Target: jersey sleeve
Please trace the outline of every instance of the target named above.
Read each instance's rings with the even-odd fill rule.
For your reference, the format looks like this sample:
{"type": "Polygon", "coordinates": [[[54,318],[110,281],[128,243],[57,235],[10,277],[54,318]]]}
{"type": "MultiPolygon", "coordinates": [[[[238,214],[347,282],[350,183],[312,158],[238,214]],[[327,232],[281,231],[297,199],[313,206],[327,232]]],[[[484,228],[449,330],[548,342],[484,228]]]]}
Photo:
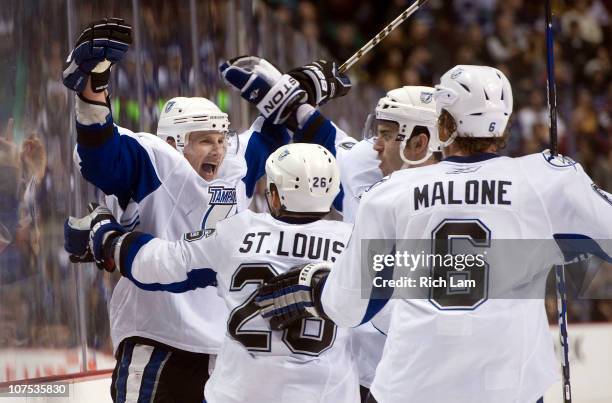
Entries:
{"type": "Polygon", "coordinates": [[[247,172],[243,179],[245,185],[247,197],[250,198],[253,196],[257,182],[265,175],[265,164],[268,157],[278,148],[289,143],[290,139],[289,133],[285,127],[281,125],[274,125],[269,122],[260,116],[254,122],[251,127],[247,132],[240,134],[240,138],[241,144],[247,144],[244,146],[240,146],[239,153],[243,155],[246,162],[247,172]]]}
{"type": "Polygon", "coordinates": [[[140,217],[137,203],[131,200],[126,207],[122,208],[119,206],[119,202],[116,196],[104,196],[105,204],[111,211],[116,218],[119,223],[128,231],[134,231],[140,224],[140,217]]]}
{"type": "MultiPolygon", "coordinates": [[[[307,143],[318,144],[324,147],[329,151],[337,158],[338,150],[342,144],[352,143],[356,141],[349,136],[323,115],[319,111],[312,109],[305,121],[295,132],[293,138],[293,142],[298,143],[307,143]]],[[[343,204],[344,194],[343,185],[341,184],[340,192],[333,202],[334,209],[343,212],[343,204]]],[[[313,108],[308,105],[303,105],[303,107],[313,108]]]]}
{"type": "Polygon", "coordinates": [[[318,144],[324,147],[331,152],[335,156],[337,156],[337,151],[340,144],[347,141],[355,141],[317,110],[313,110],[304,123],[294,134],[293,139],[294,143],[307,143],[318,144]]]}
{"type": "Polygon", "coordinates": [[[560,248],[566,262],[574,260],[582,254],[590,254],[612,263],[612,200],[612,196],[597,186],[580,165],[567,158],[559,157],[551,158],[549,154],[543,153],[538,160],[540,173],[535,180],[547,212],[553,237],[560,248]]]}
{"type": "MultiPolygon", "coordinates": [[[[345,250],[334,265],[325,283],[321,296],[321,304],[326,315],[332,319],[337,325],[344,327],[353,327],[369,321],[386,305],[392,294],[392,290],[388,289],[383,290],[375,289],[369,284],[363,284],[362,290],[362,270],[366,269],[362,264],[363,240],[381,239],[390,240],[395,239],[395,222],[393,209],[388,207],[394,205],[393,196],[388,193],[390,189],[384,182],[365,195],[359,207],[355,224],[351,237],[345,250]]],[[[388,277],[392,276],[392,268],[380,272],[381,276],[388,277]]]]}
{"type": "Polygon", "coordinates": [[[115,261],[122,275],[127,278],[140,288],[149,291],[162,291],[180,293],[217,284],[215,267],[219,267],[223,249],[216,231],[212,235],[206,236],[203,230],[185,234],[182,239],[174,242],[152,237],[151,235],[133,231],[123,238],[115,251],[115,261]]]}
{"type": "Polygon", "coordinates": [[[559,198],[551,195],[552,199],[548,208],[554,237],[564,255],[565,261],[571,261],[583,254],[594,255],[612,264],[612,196],[597,186],[580,165],[576,165],[576,170],[572,172],[560,187],[559,198]]]}
{"type": "Polygon", "coordinates": [[[135,134],[114,124],[109,108],[102,105],[91,105],[77,98],[77,144],[76,149],[81,172],[84,178],[107,194],[117,196],[120,206],[124,209],[129,203],[130,199],[139,202],[160,187],[181,161],[183,157],[163,141],[155,136],[148,134],[135,134]],[[103,118],[104,110],[107,114],[103,118]]]}
{"type": "Polygon", "coordinates": [[[337,151],[337,157],[344,194],[343,204],[343,221],[354,223],[358,206],[362,195],[368,188],[382,179],[383,175],[379,167],[380,162],[371,142],[364,140],[358,142],[350,137],[339,144],[337,151]]]}

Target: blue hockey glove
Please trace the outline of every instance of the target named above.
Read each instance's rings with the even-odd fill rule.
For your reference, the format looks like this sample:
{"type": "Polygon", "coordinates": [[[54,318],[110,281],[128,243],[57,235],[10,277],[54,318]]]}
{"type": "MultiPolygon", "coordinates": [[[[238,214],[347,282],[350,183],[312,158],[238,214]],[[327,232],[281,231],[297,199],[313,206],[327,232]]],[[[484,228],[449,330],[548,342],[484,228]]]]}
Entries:
{"type": "Polygon", "coordinates": [[[114,271],[116,266],[112,254],[112,241],[121,235],[127,232],[122,225],[120,225],[107,207],[103,206],[99,206],[90,214],[91,218],[91,226],[89,246],[98,267],[110,272],[114,271]]]}
{"type": "Polygon", "coordinates": [[[91,76],[92,89],[96,92],[103,92],[108,86],[111,66],[122,59],[132,42],[130,25],[125,23],[123,19],[113,18],[105,18],[105,19],[93,22],[82,32],[77,40],[74,48],[70,53],[66,61],[63,72],[63,82],[66,87],[79,93],[85,89],[87,78],[91,76]]]}
{"type": "Polygon", "coordinates": [[[64,224],[64,248],[70,255],[70,260],[75,263],[95,262],[98,268],[104,270],[111,272],[115,269],[114,261],[110,255],[110,247],[113,240],[127,231],[118,223],[108,208],[91,203],[88,208],[90,212],[87,216],[81,218],[69,217],[64,224]]]}
{"type": "MultiPolygon", "coordinates": [[[[71,216],[64,222],[64,248],[70,255],[71,262],[76,263],[86,263],[94,261],[93,255],[90,250],[89,245],[91,222],[91,216],[89,215],[80,218],[71,216]]],[[[88,207],[89,211],[91,212],[98,206],[97,203],[91,203],[88,207]]]]}
{"type": "Polygon", "coordinates": [[[225,82],[239,91],[244,99],[255,105],[262,115],[274,124],[282,124],[286,122],[298,106],[306,102],[307,94],[299,85],[298,81],[287,74],[283,74],[270,63],[264,59],[253,56],[242,56],[226,61],[220,65],[220,72],[225,82]]]}
{"type": "Polygon", "coordinates": [[[306,317],[322,317],[327,319],[320,305],[320,296],[323,285],[331,267],[328,263],[317,263],[298,266],[274,278],[260,287],[256,301],[260,309],[260,314],[265,318],[270,319],[270,325],[273,330],[285,329],[293,323],[306,317]]]}

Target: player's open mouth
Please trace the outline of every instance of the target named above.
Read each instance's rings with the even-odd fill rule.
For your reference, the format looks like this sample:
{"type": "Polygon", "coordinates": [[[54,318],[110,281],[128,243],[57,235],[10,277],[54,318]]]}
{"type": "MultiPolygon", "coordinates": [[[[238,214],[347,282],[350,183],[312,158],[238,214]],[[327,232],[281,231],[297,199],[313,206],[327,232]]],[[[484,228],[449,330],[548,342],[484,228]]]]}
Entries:
{"type": "Polygon", "coordinates": [[[209,177],[213,177],[216,174],[218,166],[216,164],[208,163],[203,163],[201,167],[201,168],[205,175],[209,177]]]}

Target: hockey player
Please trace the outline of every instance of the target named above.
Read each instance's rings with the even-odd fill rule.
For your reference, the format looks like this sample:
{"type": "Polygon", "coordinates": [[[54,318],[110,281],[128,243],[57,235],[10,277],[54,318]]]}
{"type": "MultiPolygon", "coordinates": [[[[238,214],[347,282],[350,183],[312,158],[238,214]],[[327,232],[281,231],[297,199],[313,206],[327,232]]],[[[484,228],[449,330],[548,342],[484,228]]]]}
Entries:
{"type": "MultiPolygon", "coordinates": [[[[439,144],[437,130],[437,111],[433,98],[434,88],[419,86],[406,86],[390,91],[378,101],[374,114],[368,117],[364,134],[365,139],[355,143],[348,140],[341,143],[338,148],[338,160],[344,192],[343,207],[343,221],[353,223],[362,195],[371,187],[383,178],[400,169],[430,165],[438,161],[439,144]]],[[[377,318],[377,323],[368,322],[352,329],[353,347],[354,355],[359,371],[362,398],[364,402],[374,378],[376,368],[381,358],[385,342],[388,324],[393,304],[389,303],[377,318]]]]}
{"type": "MultiPolygon", "coordinates": [[[[434,89],[429,87],[404,87],[390,91],[387,95],[379,100],[375,112],[375,119],[367,119],[372,123],[365,131],[369,137],[359,142],[348,136],[317,110],[313,106],[326,103],[331,86],[326,86],[330,80],[324,78],[336,75],[333,63],[321,60],[289,71],[288,75],[299,82],[301,87],[306,89],[309,102],[300,106],[294,122],[288,121],[289,130],[296,131],[295,141],[313,141],[322,144],[338,158],[343,192],[342,204],[336,203],[337,208],[342,209],[343,221],[353,223],[360,197],[370,187],[387,175],[406,166],[414,167],[428,165],[437,161],[435,154],[439,149],[436,124],[437,114],[433,97],[434,89]],[[373,145],[372,137],[376,138],[373,145]]],[[[352,330],[354,354],[359,367],[360,383],[364,388],[369,388],[385,342],[384,330],[376,329],[372,323],[366,323],[352,330]]],[[[263,60],[254,56],[245,56],[230,60],[220,68],[226,82],[244,94],[252,93],[251,85],[256,81],[255,66],[263,60]]],[[[267,100],[250,96],[244,98],[255,104],[267,104],[267,100]]],[[[391,306],[385,312],[381,327],[385,327],[391,306]]],[[[362,396],[368,395],[367,389],[362,389],[362,396]]],[[[338,78],[335,82],[339,86],[343,81],[338,78]]]]}
{"type": "Polygon", "coordinates": [[[402,168],[425,166],[438,161],[439,144],[437,132],[437,112],[433,98],[434,88],[419,86],[404,86],[390,91],[378,101],[374,114],[368,116],[363,140],[355,143],[350,137],[338,145],[338,158],[344,190],[343,221],[353,223],[360,198],[366,190],[384,177],[402,168]]]}
{"type": "MultiPolygon", "coordinates": [[[[280,148],[269,157],[266,164],[267,186],[271,214],[260,214],[247,210],[218,223],[213,233],[198,231],[186,234],[179,241],[171,242],[140,232],[127,232],[104,207],[99,207],[88,216],[92,228],[90,245],[96,259],[112,270],[117,267],[123,276],[145,290],[179,292],[214,284],[231,312],[227,321],[227,333],[213,373],[206,387],[206,401],[212,403],[274,402],[353,403],[359,401],[358,380],[351,353],[349,333],[346,329],[339,329],[331,322],[317,318],[305,319],[281,331],[271,331],[267,322],[260,317],[254,300],[258,286],[278,274],[307,262],[333,262],[338,258],[348,240],[351,225],[322,219],[330,210],[332,202],[339,191],[339,175],[334,156],[320,145],[292,144],[280,148]]],[[[199,309],[206,310],[208,301],[202,300],[199,309]]]]}
{"type": "MultiPolygon", "coordinates": [[[[246,207],[242,178],[246,175],[246,166],[237,159],[224,161],[226,136],[229,125],[228,118],[216,105],[204,98],[176,98],[166,103],[158,127],[160,135],[174,134],[184,157],[166,144],[161,138],[145,133],[136,134],[114,125],[105,91],[110,73],[107,61],[118,62],[127,50],[130,42],[130,27],[119,20],[112,19],[95,23],[83,32],[69,58],[70,62],[64,73],[64,83],[79,94],[76,100],[77,154],[83,176],[108,195],[115,195],[121,209],[128,208],[138,214],[141,229],[173,239],[194,228],[203,228],[210,232],[216,222],[246,207]],[[95,68],[107,70],[99,72],[95,68]]],[[[119,281],[113,292],[109,308],[111,332],[117,362],[113,375],[111,393],[114,402],[135,402],[150,397],[154,389],[158,398],[200,403],[203,399],[202,386],[209,376],[210,355],[217,353],[224,331],[225,306],[212,289],[202,289],[179,295],[168,294],[152,295],[139,289],[128,281],[119,281]],[[194,309],[194,300],[206,300],[207,310],[194,309]]],[[[68,240],[66,244],[70,254],[83,256],[87,254],[83,247],[68,240]]],[[[78,225],[74,220],[69,220],[68,226],[78,225]]]]}
{"type": "MultiPolygon", "coordinates": [[[[490,252],[491,263],[463,273],[452,268],[441,275],[457,273],[482,279],[477,287],[466,289],[460,287],[430,288],[424,298],[406,298],[396,301],[384,352],[371,389],[377,402],[536,402],[560,376],[542,300],[520,295],[525,289],[544,290],[546,275],[552,264],[562,263],[565,259],[557,247],[549,248],[552,240],[582,239],[588,241],[590,251],[610,262],[612,230],[612,196],[600,190],[584,172],[580,165],[566,158],[552,156],[547,152],[516,158],[503,157],[497,154],[507,138],[504,132],[512,110],[512,92],[510,84],[502,72],[491,67],[459,65],[444,74],[436,89],[435,98],[440,115],[438,129],[446,158],[438,164],[413,170],[398,171],[367,193],[360,206],[351,240],[330,273],[322,265],[309,270],[299,268],[271,280],[262,288],[258,300],[265,316],[271,316],[273,328],[283,328],[297,318],[316,317],[333,320],[339,327],[355,326],[374,317],[384,304],[386,299],[362,299],[362,292],[369,290],[375,296],[373,284],[361,284],[363,240],[388,239],[400,246],[399,239],[426,240],[432,245],[450,248],[451,239],[467,239],[490,252]],[[528,239],[531,246],[509,256],[503,253],[508,243],[491,243],[501,239],[528,239]],[[501,289],[507,292],[489,296],[488,292],[501,289]]],[[[390,268],[397,273],[398,265],[390,268]]]]}
{"type": "MultiPolygon", "coordinates": [[[[135,203],[139,226],[142,230],[164,239],[177,240],[184,233],[199,229],[210,234],[218,221],[246,208],[256,182],[263,174],[265,160],[272,151],[289,140],[284,129],[270,122],[282,123],[296,111],[286,108],[297,106],[306,93],[296,83],[283,93],[283,101],[264,111],[266,119],[260,118],[253,125],[237,158],[225,158],[229,119],[216,105],[204,98],[173,98],[165,104],[158,127],[158,137],[145,133],[135,133],[114,125],[106,91],[112,64],[120,61],[131,43],[131,27],[119,19],[107,19],[94,23],[83,31],[70,55],[63,76],[65,85],[76,92],[77,152],[82,175],[106,194],[116,196],[121,209],[135,203]],[[165,141],[173,141],[179,153],[165,141]]],[[[221,345],[228,311],[212,287],[179,294],[145,292],[123,279],[114,290],[110,305],[111,333],[117,360],[110,394],[115,402],[135,402],[149,399],[154,391],[158,401],[202,402],[203,386],[209,376],[209,366],[221,345]]],[[[73,239],[72,230],[89,226],[86,222],[70,218],[66,224],[66,250],[74,256],[88,256],[86,245],[73,239]]],[[[260,65],[258,70],[264,78],[257,81],[259,93],[264,96],[286,77],[269,65],[260,65]]]]}

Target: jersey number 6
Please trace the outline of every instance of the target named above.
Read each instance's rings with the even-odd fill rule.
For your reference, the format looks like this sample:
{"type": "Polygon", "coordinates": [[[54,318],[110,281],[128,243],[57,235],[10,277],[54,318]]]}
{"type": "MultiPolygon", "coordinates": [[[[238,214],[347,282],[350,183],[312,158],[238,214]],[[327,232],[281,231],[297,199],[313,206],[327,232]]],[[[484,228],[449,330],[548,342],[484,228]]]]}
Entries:
{"type": "MultiPolygon", "coordinates": [[[[440,264],[436,259],[430,269],[431,279],[445,281],[447,287],[440,287],[430,288],[429,301],[440,310],[473,310],[486,301],[488,294],[489,267],[487,262],[483,260],[484,264],[480,265],[475,264],[470,267],[463,267],[461,271],[457,267],[440,264]],[[467,284],[467,280],[474,280],[475,287],[464,287],[460,284],[467,284]],[[453,288],[452,283],[460,285],[453,288]]],[[[454,254],[453,247],[454,242],[468,242],[473,248],[490,248],[491,232],[479,219],[444,219],[432,232],[432,255],[445,257],[454,254]]],[[[480,253],[474,250],[469,250],[469,254],[475,255],[480,253]]]]}

